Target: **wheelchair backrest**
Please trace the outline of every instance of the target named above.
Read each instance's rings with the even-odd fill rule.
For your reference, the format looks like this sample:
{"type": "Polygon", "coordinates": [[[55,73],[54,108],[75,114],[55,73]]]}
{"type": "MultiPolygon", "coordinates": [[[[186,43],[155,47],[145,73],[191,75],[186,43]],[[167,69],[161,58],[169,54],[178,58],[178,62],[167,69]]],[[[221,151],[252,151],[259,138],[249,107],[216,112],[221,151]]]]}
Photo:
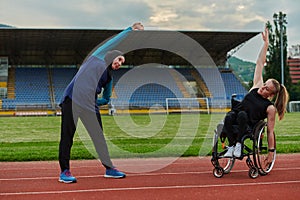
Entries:
{"type": "Polygon", "coordinates": [[[236,99],[237,94],[236,96],[236,94],[232,94],[231,99],[231,110],[239,110],[239,108],[241,105],[241,101],[236,99]]]}

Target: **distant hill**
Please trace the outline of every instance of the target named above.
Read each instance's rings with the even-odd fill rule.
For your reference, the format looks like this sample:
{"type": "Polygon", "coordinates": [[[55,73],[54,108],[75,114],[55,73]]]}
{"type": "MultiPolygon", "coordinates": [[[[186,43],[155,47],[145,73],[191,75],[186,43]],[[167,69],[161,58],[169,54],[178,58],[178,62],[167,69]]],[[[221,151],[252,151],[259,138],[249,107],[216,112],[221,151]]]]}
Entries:
{"type": "Polygon", "coordinates": [[[0,24],[0,28],[9,28],[13,26],[2,24],[0,24]]]}
{"type": "Polygon", "coordinates": [[[251,81],[253,78],[254,71],[255,67],[255,63],[250,62],[242,60],[238,58],[233,56],[234,57],[230,57],[228,61],[229,67],[229,68],[233,70],[236,75],[239,76],[239,77],[242,81],[247,82],[251,81]]]}

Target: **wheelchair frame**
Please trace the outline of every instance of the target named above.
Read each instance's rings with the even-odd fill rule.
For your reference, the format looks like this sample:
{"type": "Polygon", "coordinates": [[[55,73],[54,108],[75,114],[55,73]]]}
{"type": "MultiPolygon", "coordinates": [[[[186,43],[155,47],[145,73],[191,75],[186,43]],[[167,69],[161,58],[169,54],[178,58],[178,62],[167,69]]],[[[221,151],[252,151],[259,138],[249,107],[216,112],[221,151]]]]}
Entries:
{"type": "MultiPolygon", "coordinates": [[[[248,174],[250,178],[256,179],[260,174],[263,176],[268,174],[272,169],[274,165],[276,158],[276,142],[274,143],[275,149],[270,151],[268,148],[268,142],[267,131],[265,131],[267,124],[265,121],[261,120],[254,127],[251,132],[247,134],[242,137],[241,147],[242,151],[241,157],[237,158],[236,157],[228,158],[223,156],[227,152],[228,148],[225,144],[226,136],[222,136],[221,132],[224,124],[218,124],[217,128],[214,131],[213,145],[211,162],[214,167],[213,171],[213,175],[217,178],[221,178],[224,174],[228,174],[234,166],[236,159],[241,160],[247,156],[246,163],[249,168],[248,174]],[[274,152],[272,162],[268,163],[266,159],[269,151],[274,152]],[[249,144],[245,144],[245,141],[249,139],[252,141],[252,147],[249,147],[249,144]],[[251,161],[251,155],[253,159],[251,161]]],[[[276,141],[275,136],[273,141],[276,141]]]]}

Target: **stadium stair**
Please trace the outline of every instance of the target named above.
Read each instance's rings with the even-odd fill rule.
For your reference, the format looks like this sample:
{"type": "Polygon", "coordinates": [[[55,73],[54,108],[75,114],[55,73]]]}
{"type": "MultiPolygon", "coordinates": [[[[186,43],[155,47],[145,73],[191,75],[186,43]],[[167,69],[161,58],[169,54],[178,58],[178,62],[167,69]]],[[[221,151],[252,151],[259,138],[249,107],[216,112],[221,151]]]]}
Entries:
{"type": "Polygon", "coordinates": [[[117,96],[117,95],[115,91],[115,90],[114,86],[112,90],[112,94],[111,98],[115,98],[116,100],[117,96]]]}
{"type": "Polygon", "coordinates": [[[47,70],[47,72],[49,85],[49,89],[50,103],[52,108],[55,109],[55,97],[53,85],[52,75],[52,71],[49,67],[47,70]]]}
{"type": "Polygon", "coordinates": [[[201,78],[199,74],[196,70],[191,70],[191,74],[194,78],[197,84],[201,90],[204,94],[205,97],[212,97],[212,96],[204,82],[201,78]]]}
{"type": "Polygon", "coordinates": [[[181,79],[176,71],[172,70],[170,70],[170,73],[175,81],[179,89],[183,95],[184,98],[191,98],[191,96],[188,92],[183,84],[183,80],[181,79]]]}
{"type": "Polygon", "coordinates": [[[8,73],[8,77],[7,92],[7,98],[10,99],[15,99],[15,68],[9,68],[8,73]]]}

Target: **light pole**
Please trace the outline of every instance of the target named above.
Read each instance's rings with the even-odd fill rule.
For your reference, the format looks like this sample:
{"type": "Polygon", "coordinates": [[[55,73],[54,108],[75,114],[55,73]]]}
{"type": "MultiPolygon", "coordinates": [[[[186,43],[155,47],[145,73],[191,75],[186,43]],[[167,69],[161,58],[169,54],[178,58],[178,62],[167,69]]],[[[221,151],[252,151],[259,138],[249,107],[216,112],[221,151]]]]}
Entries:
{"type": "Polygon", "coordinates": [[[286,18],[286,14],[285,14],[281,12],[279,12],[279,15],[275,14],[274,13],[273,19],[279,23],[280,29],[280,41],[281,57],[281,84],[284,85],[284,70],[283,49],[283,24],[287,24],[286,18]]]}

